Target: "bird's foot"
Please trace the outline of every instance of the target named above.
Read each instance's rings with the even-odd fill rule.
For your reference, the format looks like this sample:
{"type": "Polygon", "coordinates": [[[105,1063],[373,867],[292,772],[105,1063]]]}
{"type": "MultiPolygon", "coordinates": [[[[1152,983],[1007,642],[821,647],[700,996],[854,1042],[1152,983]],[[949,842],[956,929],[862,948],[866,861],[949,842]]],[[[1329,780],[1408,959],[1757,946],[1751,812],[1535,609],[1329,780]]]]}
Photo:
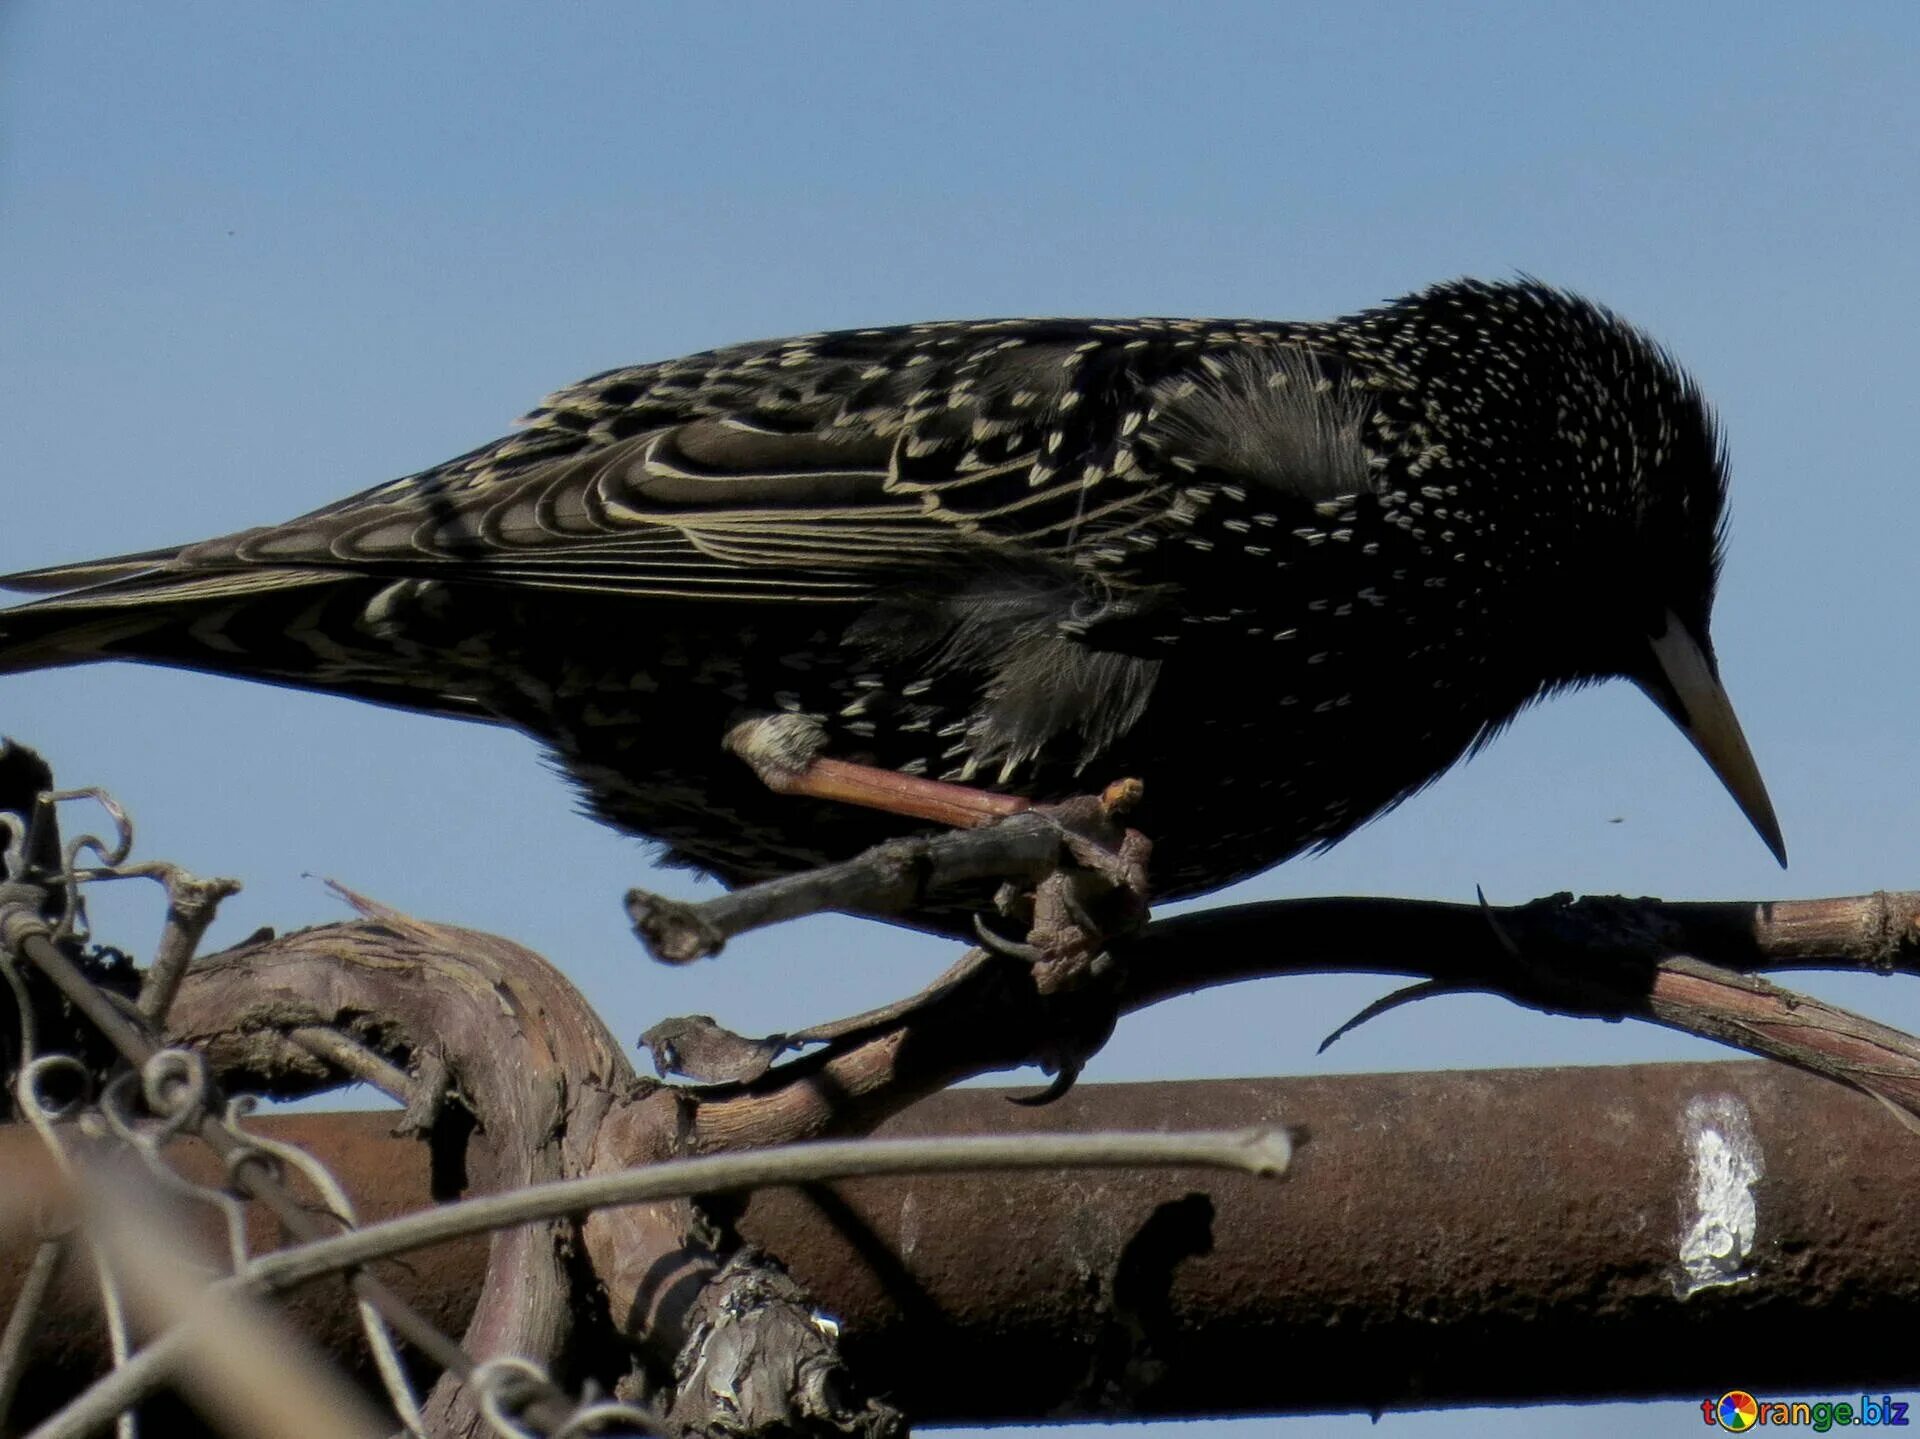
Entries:
{"type": "Polygon", "coordinates": [[[997,902],[1002,915],[1026,923],[1026,938],[1012,942],[977,918],[975,926],[985,948],[1029,965],[1036,1000],[1047,1010],[1048,1043],[1036,1059],[1055,1079],[1042,1093],[1015,1102],[1035,1106],[1050,1103],[1070,1090],[1083,1066],[1111,1035],[1118,1016],[1117,998],[1122,969],[1109,944],[1142,928],[1148,919],[1150,841],[1138,831],[1121,826],[1120,817],[1137,805],[1144,791],[1138,780],[1122,780],[1102,793],[1036,809],[1059,823],[1069,863],[1047,875],[1026,894],[1005,885],[997,902]]]}
{"type": "Polygon", "coordinates": [[[1085,1062],[1107,1042],[1117,1018],[1120,967],[1109,943],[1142,927],[1148,918],[1150,841],[1122,822],[1143,796],[1138,780],[1122,780],[1099,793],[1013,813],[965,831],[890,841],[848,861],[748,886],[706,902],[686,903],[632,890],[627,903],[637,933],[655,958],[678,964],[717,953],[728,938],[783,920],[832,909],[877,914],[911,912],[939,889],[1000,878],[997,925],[974,921],[982,944],[927,990],[897,1004],[835,1025],[749,1043],[744,1069],[735,1044],[717,1067],[682,1041],[709,1036],[710,1020],[666,1034],[666,1066],[707,1082],[735,1082],[759,1073],[784,1050],[815,1043],[840,1043],[914,1018],[1012,959],[1020,968],[991,983],[1013,980],[1032,1006],[1032,1059],[1056,1077],[1043,1093],[1017,1102],[1044,1105],[1069,1091],[1085,1062]]]}
{"type": "Polygon", "coordinates": [[[954,824],[961,832],[908,838],[883,843],[850,860],[746,886],[710,901],[687,903],[635,889],[626,898],[636,932],[656,959],[678,964],[717,954],[729,938],[767,925],[827,910],[883,915],[910,914],[938,890],[1001,880],[1000,911],[1023,920],[1022,931],[1050,957],[1044,967],[1046,990],[1068,989],[1103,947],[1097,937],[1130,932],[1147,917],[1149,842],[1121,822],[1143,795],[1139,780],[1119,780],[1100,793],[1047,805],[820,757],[818,727],[799,716],[748,720],[730,732],[728,742],[776,791],[843,800],[872,804],[901,813],[954,824]],[[909,809],[889,802],[904,796],[919,803],[909,809]]]}
{"type": "MultiPolygon", "coordinates": [[[[1084,1062],[1106,1042],[1117,1017],[1118,964],[1108,944],[1144,925],[1148,916],[1150,842],[1123,822],[1144,796],[1138,779],[1121,779],[1098,793],[1047,804],[825,757],[820,725],[798,714],[746,718],[728,731],[724,743],[774,791],[870,807],[967,831],[890,841],[842,863],[755,884],[701,904],[673,901],[635,889],[627,900],[636,931],[655,958],[678,964],[717,953],[730,937],[783,920],[831,909],[876,914],[910,913],[938,889],[1000,879],[997,928],[977,921],[983,948],[926,994],[856,1021],[861,1033],[874,1022],[903,1023],[912,1012],[937,1002],[996,954],[1023,964],[1045,1039],[1035,1056],[1057,1079],[1034,1103],[1045,1103],[1068,1091],[1084,1062]],[[1016,925],[1018,939],[1002,931],[1016,925]]],[[[824,1032],[782,1038],[788,1043],[828,1039],[824,1032]]]]}
{"type": "Polygon", "coordinates": [[[1058,822],[1066,862],[1029,887],[1005,883],[995,901],[1001,918],[1022,926],[1025,938],[1014,940],[976,917],[975,928],[986,948],[1032,966],[1038,992],[1044,996],[1070,991],[1087,979],[1100,977],[1102,964],[1111,964],[1107,943],[1136,932],[1148,920],[1148,865],[1152,845],[1140,831],[1118,828],[1111,811],[1099,811],[1098,823],[1087,824],[1088,813],[1099,800],[1091,798],[1035,808],[1035,814],[1058,822]]]}
{"type": "MultiPolygon", "coordinates": [[[[1030,932],[1026,944],[1049,957],[1035,973],[1059,976],[1046,984],[1047,989],[1070,988],[1100,949],[1099,937],[1134,931],[1147,917],[1149,841],[1119,821],[1140,804],[1145,788],[1139,779],[1118,779],[1100,793],[1037,806],[1027,799],[824,756],[826,736],[818,722],[798,714],[752,716],[735,724],[724,737],[724,746],[747,764],[775,792],[853,804],[962,829],[976,829],[1028,811],[1054,823],[1069,863],[1047,875],[1036,888],[1006,885],[1000,903],[1003,915],[1023,908],[1030,932]]],[[[704,938],[695,947],[712,952],[704,938]]]]}

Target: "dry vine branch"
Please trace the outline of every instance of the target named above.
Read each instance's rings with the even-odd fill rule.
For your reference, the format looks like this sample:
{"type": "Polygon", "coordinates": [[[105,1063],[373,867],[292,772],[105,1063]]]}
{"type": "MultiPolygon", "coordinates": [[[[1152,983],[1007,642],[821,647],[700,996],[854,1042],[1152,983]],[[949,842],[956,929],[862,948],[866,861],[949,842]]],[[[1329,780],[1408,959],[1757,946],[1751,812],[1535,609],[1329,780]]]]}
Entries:
{"type": "MultiPolygon", "coordinates": [[[[314,1028],[343,1030],[392,1062],[409,1062],[430,1047],[475,1125],[465,1168],[473,1190],[506,1195],[535,1180],[613,1174],[696,1149],[684,1143],[680,1095],[650,1081],[637,1080],[603,1028],[563,978],[532,953],[498,938],[412,920],[362,903],[370,918],[243,946],[202,962],[184,984],[172,1017],[175,1039],[198,1048],[234,1080],[284,1094],[324,1086],[346,1076],[299,1039],[314,1028]]],[[[517,1227],[498,1236],[481,1309],[467,1337],[476,1352],[518,1352],[545,1359],[560,1354],[564,1332],[526,1323],[528,1297],[535,1315],[571,1313],[587,1330],[576,1336],[575,1362],[618,1377],[631,1362],[596,1332],[613,1324],[648,1339],[655,1361],[670,1370],[698,1327],[693,1306],[727,1263],[699,1206],[683,1199],[591,1214],[579,1230],[555,1224],[517,1227]],[[575,1273],[562,1260],[575,1243],[584,1244],[585,1273],[575,1273]]],[[[898,1428],[893,1411],[860,1400],[850,1384],[832,1393],[803,1385],[802,1377],[838,1367],[827,1337],[802,1307],[782,1353],[763,1357],[765,1368],[784,1363],[792,1382],[778,1389],[778,1400],[838,1410],[791,1416],[878,1434],[898,1428]]],[[[754,1277],[736,1268],[729,1282],[748,1286],[754,1277]]],[[[786,1313],[777,1307],[762,1323],[771,1325],[786,1313]]]]}
{"type": "MultiPolygon", "coordinates": [[[[1920,1310],[1920,1152],[1865,1095],[1761,1060],[1080,1086],[1049,1112],[1010,1107],[1000,1088],[952,1089],[888,1122],[880,1133],[943,1135],[1306,1121],[1312,1132],[1286,1185],[1176,1171],[857,1181],[742,1198],[741,1234],[791,1265],[794,1278],[838,1322],[854,1373],[879,1375],[916,1420],[950,1423],[1335,1411],[1679,1395],[1735,1372],[1766,1372],[1804,1392],[1913,1387],[1913,1354],[1902,1341],[1920,1310]],[[1728,1256],[1749,1277],[1685,1300],[1676,1299],[1696,1158],[1689,1122],[1698,1105],[1744,1112],[1764,1162],[1753,1251],[1728,1256]],[[1159,1226],[1170,1216],[1193,1222],[1170,1237],[1159,1226]],[[1184,1232],[1204,1251],[1166,1243],[1184,1232]]],[[[395,1216],[435,1204],[423,1145],[387,1135],[393,1113],[285,1115],[258,1126],[312,1148],[369,1208],[395,1216]]],[[[463,1243],[423,1252],[394,1279],[412,1299],[457,1322],[484,1281],[486,1246],[463,1243]]],[[[29,1403],[38,1406],[102,1354],[81,1295],[46,1314],[29,1403]]],[[[349,1362],[358,1354],[346,1313],[319,1288],[288,1300],[299,1326],[349,1362]]],[[[22,1177],[44,1171],[23,1136],[0,1131],[0,1168],[22,1177]]],[[[0,1307],[19,1285],[29,1253],[0,1255],[0,1307]]]]}
{"type": "MultiPolygon", "coordinates": [[[[218,1205],[228,1216],[230,1257],[244,1268],[247,1242],[235,1200],[249,1197],[267,1205],[289,1232],[311,1240],[354,1220],[352,1201],[303,1153],[246,1132],[236,1122],[245,1109],[224,1103],[198,1055],[164,1048],[153,1029],[219,900],[236,887],[229,881],[201,881],[166,863],[129,864],[133,827],[115,802],[98,790],[52,792],[50,771],[34,752],[0,743],[0,834],[5,835],[5,880],[0,885],[0,965],[17,1012],[19,1064],[14,1095],[48,1149],[70,1173],[80,1158],[62,1131],[115,1139],[165,1191],[218,1205]],[[167,888],[170,910],[160,946],[137,1006],[103,988],[79,964],[83,882],[136,877],[159,878],[167,888]],[[86,1023],[80,1027],[132,1069],[108,1079],[112,1071],[58,1052],[38,1056],[37,1002],[27,975],[51,985],[86,1023]],[[163,1153],[170,1141],[185,1134],[195,1136],[225,1162],[225,1193],[183,1181],[163,1153]],[[61,845],[54,805],[77,797],[98,800],[116,828],[111,843],[87,834],[61,845]],[[319,1197],[316,1208],[281,1179],[281,1166],[297,1171],[319,1197]],[[55,1072],[82,1086],[77,1097],[63,1097],[41,1086],[55,1072]],[[105,1084],[97,1104],[86,1103],[85,1087],[96,1074],[105,1084]]],[[[478,1385],[483,1411],[493,1396],[466,1352],[372,1276],[357,1270],[349,1276],[373,1356],[397,1415],[415,1433],[423,1422],[386,1325],[392,1324],[444,1370],[453,1408],[439,1416],[468,1429],[472,1409],[457,1392],[462,1377],[478,1385]]],[[[114,1377],[125,1382],[140,1364],[162,1373],[162,1341],[130,1361],[124,1286],[97,1238],[91,1246],[118,1367],[114,1377]]],[[[543,1377],[531,1384],[523,1373],[514,1379],[518,1410],[551,1430],[565,1424],[578,1408],[543,1377]]],[[[9,1339],[40,1303],[31,1289],[8,1323],[9,1339]]],[[[19,1347],[8,1342],[0,1389],[12,1393],[19,1347]]],[[[75,1418],[51,1421],[51,1432],[87,1432],[75,1418]]],[[[63,1242],[56,1237],[42,1243],[41,1258],[63,1242]]],[[[131,1435],[131,1418],[122,1414],[118,1426],[131,1435]]]]}
{"type": "MultiPolygon", "coordinates": [[[[558,1272],[565,1235],[540,1221],[591,1211],[617,1240],[636,1232],[602,1208],[621,1196],[685,1197],[688,1182],[668,1168],[576,1180],[556,1202],[528,1171],[582,1169],[606,1107],[662,1095],[658,1086],[638,1084],[577,994],[536,956],[487,936],[421,924],[362,902],[357,952],[349,961],[335,948],[341,929],[310,931],[236,966],[216,957],[193,973],[172,1015],[176,1030],[193,1030],[196,1001],[219,1012],[214,1030],[196,1036],[228,1078],[277,1080],[282,1088],[341,1074],[374,1080],[430,1114],[441,1096],[423,1096],[393,1060],[415,1063],[437,1087],[453,1083],[487,1138],[478,1155],[501,1194],[474,1220],[449,1209],[431,1217],[432,1242],[444,1239],[448,1222],[495,1231],[495,1260],[468,1339],[478,1349],[559,1350],[574,1286],[558,1272]],[[221,978],[238,979],[238,993],[222,995],[221,978]]],[[[715,1366],[713,1344],[689,1365],[705,1384],[694,1405],[675,1399],[685,1421],[706,1426],[712,1394],[723,1390],[750,1429],[798,1419],[822,1422],[841,1432],[892,1433],[898,1417],[882,1406],[849,1407],[844,1387],[818,1382],[832,1366],[830,1334],[808,1318],[805,1341],[789,1363],[794,1382],[763,1396],[778,1412],[740,1414],[743,1373],[715,1366]]],[[[0,942],[48,976],[130,1058],[150,1069],[180,1051],[159,1052],[139,1009],[120,1010],[93,989],[55,945],[32,886],[19,886],[0,910],[0,942]]],[[[960,1148],[964,1163],[1225,1163],[1271,1171],[1285,1162],[1281,1149],[1156,1136],[1141,1141],[1070,1139],[1055,1145],[998,1141],[960,1148]]],[[[710,1189],[807,1175],[934,1167],[955,1157],[952,1144],[901,1155],[864,1145],[825,1155],[754,1155],[693,1162],[695,1184],[710,1189]]],[[[123,1367],[54,1428],[65,1434],[136,1400],[144,1387],[163,1376],[190,1335],[184,1330],[123,1367]]],[[[358,1231],[347,1239],[358,1251],[309,1250],[306,1271],[294,1273],[303,1249],[246,1263],[241,1273],[249,1288],[356,1266],[397,1246],[383,1234],[358,1231]]],[[[479,1385],[479,1415],[465,1406],[457,1385],[444,1384],[424,1418],[432,1433],[472,1432],[477,1417],[500,1420],[502,1401],[463,1354],[448,1375],[479,1385]]],[[[737,1254],[720,1269],[721,1283],[764,1294],[773,1273],[737,1254]]],[[[202,1123],[197,1102],[182,1101],[176,1128],[196,1130],[218,1150],[225,1141],[202,1123]]],[[[757,1305],[760,1322],[805,1300],[790,1284],[787,1300],[757,1305]]],[[[660,1229],[658,1213],[640,1216],[641,1243],[660,1229]]],[[[707,1292],[701,1334],[711,1339],[717,1321],[707,1292]]],[[[106,862],[125,874],[126,836],[106,862]]],[[[274,1182],[254,1176],[253,1192],[273,1196],[274,1182]]],[[[670,1232],[675,1245],[686,1243],[684,1223],[670,1232]]],[[[162,946],[171,966],[181,945],[162,946]]]]}
{"type": "MultiPolygon", "coordinates": [[[[1077,985],[1053,986],[1039,963],[973,950],[923,994],[866,1015],[755,1042],[690,1019],[655,1027],[656,1059],[675,1049],[709,1082],[673,1087],[638,1078],[585,1002],[545,960],[496,937],[415,920],[358,900],[362,920],[249,942],[188,969],[169,1008],[165,975],[149,981],[144,1009],[167,1012],[171,1036],[205,1054],[223,1080],[285,1094],[368,1078],[406,1104],[408,1131],[429,1134],[463,1187],[507,1198],[468,1350],[559,1359],[641,1394],[664,1374],[676,1386],[666,1401],[676,1424],[897,1433],[900,1416],[820,1377],[839,1369],[836,1345],[777,1266],[739,1245],[726,1207],[670,1196],[561,1223],[572,1206],[533,1211],[528,1186],[573,1179],[590,1192],[634,1192],[634,1165],[871,1130],[880,1121],[961,1077],[1037,1061],[1060,1064],[1100,1042],[1116,1014],[1215,983],[1286,973],[1367,970],[1418,975],[1433,989],[1485,989],[1551,1011],[1648,1018],[1855,1084],[1909,1114],[1920,1108],[1920,1044],[1882,1025],[1793,996],[1750,973],[1767,967],[1915,968],[1917,896],[1884,894],[1857,899],[1714,906],[1558,898],[1508,909],[1377,900],[1300,901],[1212,912],[1159,923],[1112,945],[1109,961],[1077,985]]],[[[853,898],[907,896],[945,865],[969,879],[1005,872],[1027,881],[1079,851],[1052,816],[1022,817],[902,856],[898,845],[761,895],[649,911],[667,948],[853,898]]],[[[437,1432],[471,1432],[479,1421],[451,1379],[437,1391],[428,1415],[437,1432]]],[[[18,949],[46,944],[19,926],[46,923],[20,908],[9,921],[18,949]]],[[[102,1000],[88,1010],[109,1031],[133,1021],[102,1000]]]]}
{"type": "MultiPolygon", "coordinates": [[[[317,929],[210,957],[191,971],[175,1004],[170,1030],[174,1040],[199,1050],[233,1083],[282,1094],[376,1073],[343,1061],[339,1047],[316,1043],[316,1033],[332,1033],[397,1069],[431,1074],[441,1093],[423,1096],[410,1084],[392,1096],[422,1113],[440,1111],[467,1185],[492,1194],[584,1172],[602,1115],[631,1096],[637,1084],[616,1043],[576,991],[544,961],[507,941],[476,932],[428,925],[349,896],[370,918],[360,925],[317,929]]],[[[542,1223],[496,1233],[486,1287],[463,1342],[473,1354],[521,1354],[545,1363],[565,1352],[576,1325],[593,1321],[567,1260],[568,1227],[542,1223]]],[[[471,1429],[478,1417],[448,1381],[429,1400],[427,1418],[438,1429],[471,1429]]]]}
{"type": "MultiPolygon", "coordinates": [[[[1920,1045],[1901,1032],[1756,979],[1751,972],[1771,968],[1911,969],[1920,966],[1920,893],[1883,893],[1846,899],[1708,903],[1561,895],[1510,908],[1382,899],[1320,899],[1232,906],[1111,935],[1112,953],[1073,975],[1066,994],[1053,993],[1037,950],[995,943],[1002,956],[1026,949],[1034,983],[983,953],[971,953],[922,993],[865,1016],[759,1041],[736,1036],[700,1019],[665,1021],[647,1034],[659,1069],[701,1081],[753,1083],[784,1050],[817,1041],[839,1056],[906,1029],[915,1039],[913,1060],[872,1052],[832,1077],[834,1094],[879,1095],[880,1109],[981,1070],[1037,1062],[1068,1077],[1105,1038],[1116,1015],[1221,982],[1286,974],[1359,971],[1414,974],[1422,983],[1366,1011],[1337,1032],[1407,999],[1470,990],[1503,995],[1524,1006],[1574,1015],[1644,1018],[1861,1087],[1910,1118],[1920,1113],[1920,1045]],[[967,1041],[970,1024],[1005,1043],[967,1041]]],[[[970,830],[879,845],[855,859],[690,905],[634,891],[627,902],[641,936],[655,956],[677,962],[717,951],[726,938],[763,924],[833,909],[873,912],[907,911],[932,889],[994,875],[1029,885],[1064,866],[1117,867],[1125,805],[1091,797],[970,830]]],[[[823,1113],[814,1132],[843,1132],[823,1113]]]]}
{"type": "Polygon", "coordinates": [[[1766,982],[1759,971],[1823,970],[1920,973],[1920,892],[1878,892],[1862,896],[1806,900],[1693,902],[1559,895],[1506,909],[1382,899],[1314,899],[1239,906],[1158,922],[1127,948],[1121,1001],[1128,1011],[1213,985],[1278,974],[1368,972],[1406,973],[1436,982],[1438,992],[1475,990],[1551,1012],[1646,1019],[1853,1085],[1920,1116],[1920,1042],[1898,1030],[1766,982]]]}
{"type": "Polygon", "coordinates": [[[442,1207],[282,1250],[251,1265],[250,1286],[274,1290],[290,1288],[315,1278],[466,1236],[672,1198],[688,1198],[775,1185],[802,1185],[849,1178],[1057,1168],[1215,1168],[1266,1177],[1283,1175],[1292,1155],[1285,1129],[1263,1128],[1240,1131],[965,1137],[942,1139],[820,1141],[658,1163],[622,1172],[551,1181],[442,1207]]]}
{"type": "MultiPolygon", "coordinates": [[[[1478,908],[1382,901],[1311,901],[1219,912],[1156,924],[1124,950],[1119,1002],[1131,1010],[1207,984],[1276,973],[1358,969],[1424,972],[1453,984],[1491,988],[1515,972],[1508,945],[1568,964],[1582,988],[1552,996],[1559,1008],[1576,996],[1587,1013],[1640,1013],[1707,1035],[1724,1025],[1728,994],[1770,996],[1734,972],[1773,965],[1883,968],[1913,963],[1896,917],[1920,909],[1903,897],[1871,896],[1856,900],[1785,902],[1762,906],[1553,901],[1494,912],[1506,945],[1478,908]],[[1683,956],[1686,948],[1713,954],[1719,970],[1683,956]],[[1284,958],[1274,959],[1274,934],[1288,935],[1284,958]]],[[[835,1133],[861,1133],[886,1115],[966,1074],[1023,1063],[1048,1037],[1017,964],[976,953],[922,1003],[839,1029],[833,1041],[741,1083],[668,1089],[622,1078],[626,1098],[608,1096],[596,1130],[582,1118],[568,1125],[573,1144],[594,1129],[583,1173],[604,1173],[675,1154],[737,1149],[835,1133]]],[[[225,1065],[271,1086],[313,1081],[313,1054],[278,1036],[340,1019],[310,1003],[319,994],[346,1015],[406,1014],[408,1004],[431,1011],[434,1032],[451,1034],[435,990],[522,992],[528,965],[562,983],[527,952],[466,932],[388,917],[273,939],[216,957],[188,981],[178,1014],[181,1030],[225,1065]],[[473,963],[477,947],[490,984],[453,978],[473,963]],[[420,973],[441,973],[440,985],[418,985],[420,973]]],[[[693,1207],[594,1214],[583,1227],[587,1253],[602,1284],[625,1302],[624,1327],[637,1338],[683,1344],[695,1302],[723,1268],[724,1245],[693,1207]]],[[[1845,1013],[1802,1003],[1797,1028],[1781,1040],[1751,1016],[1730,1037],[1903,1100],[1920,1069],[1910,1040],[1845,1013]],[[1845,1051],[1869,1038],[1880,1047],[1868,1066],[1849,1070],[1845,1051]]],[[[495,1038],[470,1037],[474,1054],[515,1053],[495,1038]]],[[[429,1022],[419,1013],[386,1037],[429,1022]]]]}

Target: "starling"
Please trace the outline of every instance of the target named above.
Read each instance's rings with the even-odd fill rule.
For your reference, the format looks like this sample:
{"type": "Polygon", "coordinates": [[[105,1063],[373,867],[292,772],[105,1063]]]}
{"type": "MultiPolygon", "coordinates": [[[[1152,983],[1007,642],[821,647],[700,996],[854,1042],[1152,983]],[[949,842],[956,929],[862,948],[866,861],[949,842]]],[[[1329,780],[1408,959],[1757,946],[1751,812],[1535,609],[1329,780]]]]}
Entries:
{"type": "Polygon", "coordinates": [[[602,820],[664,844],[669,859],[741,883],[816,866],[923,823],[770,790],[721,743],[744,718],[783,716],[824,756],[1005,795],[1060,799],[1125,774],[1144,780],[1157,898],[1200,893],[1334,842],[1420,789],[1546,694],[1615,676],[1634,680],[1701,750],[1777,858],[1785,852],[1766,792],[1718,678],[1708,629],[1725,528],[1725,452],[1699,390],[1660,346],[1601,307],[1542,283],[1458,281],[1330,322],[1159,319],[970,321],[816,334],[609,371],[554,394],[509,437],[285,523],[176,548],[16,574],[3,583],[43,597],[0,614],[0,672],[116,658],[206,670],[518,728],[544,742],[602,820]]]}

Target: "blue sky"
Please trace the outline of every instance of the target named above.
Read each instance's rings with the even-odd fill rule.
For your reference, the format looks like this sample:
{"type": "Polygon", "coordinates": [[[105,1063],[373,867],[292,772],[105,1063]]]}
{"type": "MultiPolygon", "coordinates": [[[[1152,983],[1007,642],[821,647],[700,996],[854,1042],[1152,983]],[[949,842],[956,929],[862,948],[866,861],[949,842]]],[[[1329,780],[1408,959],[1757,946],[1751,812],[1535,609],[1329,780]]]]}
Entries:
{"type": "MultiPolygon", "coordinates": [[[[1727,424],[1735,473],[1733,541],[1715,627],[1724,673],[1774,796],[1795,862],[1783,876],[1685,743],[1635,690],[1611,685],[1533,711],[1483,756],[1323,858],[1289,864],[1225,898],[1349,892],[1517,900],[1561,889],[1712,898],[1836,894],[1915,885],[1920,677],[1908,641],[1920,585],[1913,382],[1920,258],[1920,14],[1910,6],[1655,5],[522,5],[14,4],[0,14],[0,462],[8,497],[0,569],[144,548],[279,519],[488,440],[547,391],[594,370],[743,339],[823,328],[990,314],[1335,315],[1452,275],[1531,272],[1602,299],[1662,337],[1698,376],[1727,424]]],[[[683,879],[650,873],[644,848],[573,815],[570,796],[520,737],[209,678],[121,667],[6,679],[0,728],[45,749],[64,781],[109,786],[139,819],[142,852],[247,881],[213,938],[339,917],[320,875],[419,913],[511,934],[561,963],[624,1037],[671,1013],[708,1012],[750,1033],[838,1016],[917,986],[948,957],[939,943],[831,919],[740,942],[717,963],[666,972],[639,956],[618,901],[632,882],[684,891],[683,879]]],[[[1388,1015],[1316,1057],[1318,1038],[1388,982],[1281,981],[1179,1001],[1124,1023],[1090,1079],[1650,1060],[1718,1054],[1648,1027],[1545,1019],[1488,999],[1446,998],[1388,1015]]],[[[1388,1435],[1609,1434],[1700,1422],[1672,1405],[1382,1418],[1388,1435]]],[[[1920,1022],[1910,985],[1823,978],[1806,986],[1911,1028],[1920,1022]]],[[[141,894],[99,904],[102,934],[137,949],[157,930],[159,906],[141,894]]],[[[1361,1432],[1359,1418],[1257,1426],[1260,1433],[1361,1432]]]]}

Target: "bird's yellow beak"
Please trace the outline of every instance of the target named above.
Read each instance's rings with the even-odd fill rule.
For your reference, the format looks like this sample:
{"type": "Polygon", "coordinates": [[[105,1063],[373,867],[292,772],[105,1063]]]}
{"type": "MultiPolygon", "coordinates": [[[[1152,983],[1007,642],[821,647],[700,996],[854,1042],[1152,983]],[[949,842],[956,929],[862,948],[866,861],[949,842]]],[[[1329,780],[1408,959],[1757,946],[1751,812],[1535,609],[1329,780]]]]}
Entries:
{"type": "Polygon", "coordinates": [[[1669,611],[1664,632],[1650,637],[1651,647],[1670,694],[1662,694],[1643,686],[1690,740],[1716,774],[1782,867],[1787,865],[1786,847],[1768,793],[1729,699],[1707,654],[1678,618],[1669,611]]]}

